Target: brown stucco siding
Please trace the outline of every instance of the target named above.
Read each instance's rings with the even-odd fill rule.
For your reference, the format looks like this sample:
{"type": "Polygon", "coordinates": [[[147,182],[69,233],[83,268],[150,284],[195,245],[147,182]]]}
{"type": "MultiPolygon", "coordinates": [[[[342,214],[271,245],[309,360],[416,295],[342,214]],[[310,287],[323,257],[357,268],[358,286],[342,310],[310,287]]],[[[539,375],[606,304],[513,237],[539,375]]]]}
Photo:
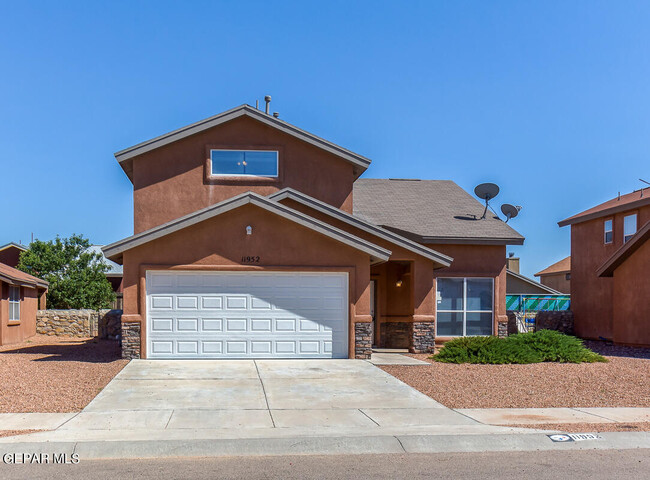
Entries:
{"type": "MultiPolygon", "coordinates": [[[[124,253],[124,311],[123,322],[140,322],[145,326],[146,271],[151,269],[208,270],[333,271],[348,272],[350,309],[349,314],[349,355],[354,359],[354,322],[370,322],[370,294],[369,290],[370,264],[369,256],[355,249],[253,205],[247,205],[135,248],[124,253]],[[260,262],[252,265],[242,264],[241,256],[260,256],[260,262]],[[246,235],[246,228],[249,224],[252,228],[252,235],[246,235]]],[[[146,328],[141,328],[142,355],[146,356],[146,328]]]]}
{"type": "Polygon", "coordinates": [[[579,337],[596,339],[601,338],[612,339],[614,334],[613,328],[614,302],[614,283],[612,278],[602,277],[597,277],[597,269],[623,245],[623,227],[624,217],[632,213],[637,213],[637,229],[650,220],[650,205],[637,209],[619,213],[613,216],[609,216],[575,224],[571,226],[571,301],[575,324],[575,332],[579,337]],[[612,244],[604,244],[604,220],[613,219],[614,227],[613,240],[612,244]]]}
{"type": "Polygon", "coordinates": [[[540,283],[556,290],[565,294],[571,294],[571,281],[567,279],[567,275],[571,273],[563,272],[565,273],[560,273],[544,275],[540,275],[539,278],[540,283]]]}
{"type": "Polygon", "coordinates": [[[4,345],[18,343],[36,334],[36,315],[38,308],[38,294],[35,288],[21,287],[20,323],[9,324],[9,285],[4,282],[0,282],[0,345],[4,345]]]}
{"type": "Polygon", "coordinates": [[[646,241],[643,245],[615,270],[613,280],[614,287],[613,300],[613,338],[615,343],[650,346],[650,274],[648,270],[650,266],[650,241],[646,241]]]}
{"type": "Polygon", "coordinates": [[[451,256],[454,260],[450,267],[434,271],[434,277],[489,277],[494,279],[494,313],[493,334],[497,335],[499,323],[507,323],[506,304],[506,245],[468,245],[438,244],[434,245],[428,244],[429,247],[446,255],[451,256]]]}
{"type": "Polygon", "coordinates": [[[348,212],[352,212],[352,185],[355,178],[354,167],[341,158],[248,117],[241,117],[234,120],[136,157],[133,162],[134,208],[134,234],[143,231],[248,191],[253,191],[262,195],[268,195],[286,187],[291,187],[348,212]],[[279,151],[279,178],[261,181],[257,179],[213,180],[208,178],[207,165],[210,145],[216,148],[251,149],[275,149],[279,151]]]}

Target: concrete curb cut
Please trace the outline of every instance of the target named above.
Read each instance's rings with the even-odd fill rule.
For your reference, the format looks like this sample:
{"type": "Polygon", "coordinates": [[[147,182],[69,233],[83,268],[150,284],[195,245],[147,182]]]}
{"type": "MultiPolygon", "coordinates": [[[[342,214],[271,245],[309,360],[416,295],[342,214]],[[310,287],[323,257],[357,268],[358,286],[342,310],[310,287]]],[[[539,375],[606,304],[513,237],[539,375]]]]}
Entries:
{"type": "Polygon", "coordinates": [[[321,437],[242,439],[140,441],[64,442],[15,443],[0,445],[0,458],[6,454],[43,453],[55,454],[66,453],[70,455],[75,452],[81,461],[96,459],[249,456],[313,455],[377,454],[396,453],[432,453],[553,450],[622,449],[650,448],[650,432],[610,432],[600,434],[601,439],[578,442],[554,443],[545,434],[507,435],[421,435],[346,437],[321,437]]]}

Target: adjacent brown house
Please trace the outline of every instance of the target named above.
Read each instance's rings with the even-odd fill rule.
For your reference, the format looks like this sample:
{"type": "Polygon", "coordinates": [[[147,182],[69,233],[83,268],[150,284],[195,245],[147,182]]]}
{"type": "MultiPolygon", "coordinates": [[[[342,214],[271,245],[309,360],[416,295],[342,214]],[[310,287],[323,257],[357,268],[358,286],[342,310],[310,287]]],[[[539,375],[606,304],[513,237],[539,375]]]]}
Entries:
{"type": "Polygon", "coordinates": [[[37,278],[4,264],[0,262],[0,345],[18,343],[36,334],[36,315],[40,304],[41,308],[45,308],[48,282],[37,278]]]}
{"type": "Polygon", "coordinates": [[[650,245],[650,188],[618,197],[560,222],[559,226],[571,225],[571,292],[576,334],[584,338],[607,339],[622,344],[650,346],[650,245]]]}
{"type": "Polygon", "coordinates": [[[571,257],[569,256],[553,264],[541,271],[534,274],[534,276],[539,277],[539,282],[564,294],[571,294],[571,257]]]}
{"type": "Polygon", "coordinates": [[[0,247],[0,263],[7,265],[14,268],[18,266],[20,254],[28,249],[26,248],[28,247],[12,242],[7,244],[0,247]]]}
{"type": "Polygon", "coordinates": [[[407,348],[415,352],[430,351],[435,341],[457,336],[497,334],[507,323],[505,307],[505,250],[507,244],[523,244],[523,237],[495,216],[480,221],[483,206],[452,181],[360,179],[370,160],[252,107],[244,105],[116,153],[116,158],[134,186],[134,235],[102,248],[107,258],[123,265],[124,314],[122,347],[125,357],[162,358],[368,358],[373,345],[407,348]]]}

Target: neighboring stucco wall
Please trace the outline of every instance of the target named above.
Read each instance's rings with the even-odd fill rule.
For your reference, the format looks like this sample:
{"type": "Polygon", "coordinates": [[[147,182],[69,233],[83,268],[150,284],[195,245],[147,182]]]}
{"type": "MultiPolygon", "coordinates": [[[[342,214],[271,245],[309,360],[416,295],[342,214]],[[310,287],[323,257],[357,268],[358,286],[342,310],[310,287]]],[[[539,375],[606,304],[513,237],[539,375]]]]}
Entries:
{"type": "Polygon", "coordinates": [[[0,281],[0,345],[18,343],[36,334],[36,314],[38,307],[38,294],[36,289],[24,287],[21,288],[20,322],[13,325],[9,324],[9,303],[8,299],[9,293],[9,285],[0,281]]]}
{"type": "Polygon", "coordinates": [[[539,282],[547,286],[565,294],[571,294],[571,281],[566,278],[568,273],[566,272],[564,273],[551,274],[545,275],[541,275],[539,278],[539,282]]]}
{"type": "Polygon", "coordinates": [[[22,251],[14,247],[8,247],[0,252],[0,263],[7,265],[14,268],[18,265],[20,253],[22,253],[22,251]]]}
{"type": "MultiPolygon", "coordinates": [[[[355,335],[354,322],[371,322],[369,281],[370,277],[370,260],[368,255],[334,240],[253,205],[247,205],[130,250],[124,253],[124,308],[123,323],[136,322],[145,325],[146,269],[248,270],[343,271],[349,273],[350,291],[349,355],[355,357],[355,335]],[[242,265],[241,256],[260,256],[260,263],[253,265],[242,265]],[[247,225],[252,226],[252,235],[246,235],[247,225]]],[[[146,328],[141,328],[141,352],[146,355],[146,328]]]]}
{"type": "Polygon", "coordinates": [[[613,329],[614,299],[613,293],[614,285],[613,278],[598,277],[595,271],[623,245],[623,218],[631,213],[637,213],[637,227],[639,228],[650,220],[650,205],[645,207],[620,213],[613,216],[604,217],[572,225],[571,230],[571,308],[574,313],[576,335],[585,338],[597,339],[601,337],[612,340],[614,333],[613,329]],[[613,218],[614,222],[614,234],[613,243],[604,245],[604,221],[613,218]]]}
{"type": "Polygon", "coordinates": [[[617,343],[625,344],[650,346],[650,240],[646,242],[615,270],[613,279],[614,287],[613,340],[617,343]]]}
{"type": "Polygon", "coordinates": [[[352,212],[352,185],[356,176],[352,165],[341,158],[248,117],[242,117],[146,153],[133,160],[134,210],[134,232],[138,233],[247,191],[253,191],[262,195],[267,195],[285,187],[291,187],[346,211],[352,212]],[[263,148],[279,150],[280,172],[279,179],[267,180],[224,180],[216,181],[206,179],[206,162],[209,155],[209,147],[234,149],[263,148]]]}
{"type": "Polygon", "coordinates": [[[493,335],[498,333],[499,324],[507,325],[508,320],[506,309],[506,245],[464,245],[442,244],[427,244],[427,246],[454,259],[450,267],[434,271],[434,277],[489,277],[494,278],[494,316],[493,335]]]}

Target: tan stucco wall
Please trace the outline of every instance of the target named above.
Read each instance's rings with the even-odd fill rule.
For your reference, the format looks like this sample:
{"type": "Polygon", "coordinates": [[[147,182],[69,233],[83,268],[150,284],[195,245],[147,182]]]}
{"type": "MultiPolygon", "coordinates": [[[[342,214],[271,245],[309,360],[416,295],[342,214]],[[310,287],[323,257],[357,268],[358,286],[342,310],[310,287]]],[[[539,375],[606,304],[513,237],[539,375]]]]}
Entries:
{"type": "Polygon", "coordinates": [[[285,187],[291,187],[347,211],[352,211],[352,185],[355,178],[354,167],[343,159],[248,117],[241,117],[229,122],[136,157],[133,162],[134,210],[134,232],[138,233],[247,191],[253,191],[262,195],[267,195],[285,187]],[[218,181],[206,179],[206,172],[210,146],[217,148],[246,149],[273,149],[279,151],[280,174],[278,179],[260,181],[254,179],[222,180],[218,181]]]}
{"type": "Polygon", "coordinates": [[[568,273],[564,273],[551,274],[545,275],[541,275],[539,278],[540,283],[541,283],[565,294],[571,294],[571,281],[566,279],[568,273]]]}
{"type": "Polygon", "coordinates": [[[20,324],[9,324],[9,284],[0,281],[0,345],[4,345],[18,343],[36,334],[36,315],[38,308],[38,294],[36,289],[21,286],[20,324]]]}
{"type": "MultiPolygon", "coordinates": [[[[349,273],[350,320],[349,339],[350,356],[354,359],[354,322],[370,322],[370,260],[369,255],[253,205],[242,207],[127,251],[124,255],[124,309],[123,322],[141,322],[145,326],[146,270],[175,268],[181,270],[201,269],[206,270],[252,270],[337,271],[349,273]],[[260,256],[259,264],[243,265],[241,261],[242,256],[260,256]],[[253,235],[245,235],[248,224],[253,227],[253,235]]],[[[142,328],[141,341],[143,356],[146,356],[146,329],[142,328]]]]}

